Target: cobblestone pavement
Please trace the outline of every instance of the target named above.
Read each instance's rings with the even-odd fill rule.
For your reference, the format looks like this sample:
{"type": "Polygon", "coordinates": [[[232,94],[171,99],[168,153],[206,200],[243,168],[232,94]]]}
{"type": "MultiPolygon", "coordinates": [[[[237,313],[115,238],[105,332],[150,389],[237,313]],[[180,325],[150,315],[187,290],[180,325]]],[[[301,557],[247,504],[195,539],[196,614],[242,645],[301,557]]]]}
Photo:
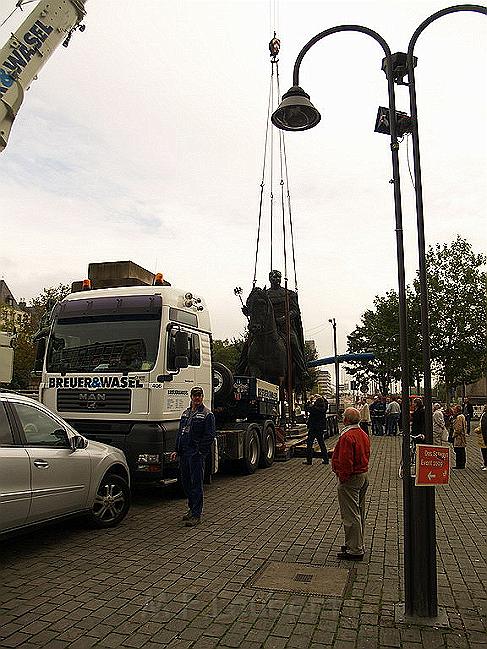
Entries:
{"type": "Polygon", "coordinates": [[[450,486],[437,489],[438,588],[440,605],[447,609],[450,629],[394,625],[394,605],[402,599],[402,490],[398,472],[400,438],[373,438],[367,525],[367,555],[361,564],[341,563],[353,571],[344,599],[258,590],[247,582],[269,560],[337,566],[335,555],[342,540],[333,473],[318,461],[308,468],[298,459],[276,464],[251,476],[219,476],[207,490],[205,520],[198,528],[184,528],[179,520],[185,509],[184,502],[168,490],[148,490],[136,496],[129,518],[118,528],[102,532],[86,529],[81,521],[72,521],[0,543],[0,647],[86,648],[91,647],[174,647],[314,648],[356,649],[381,647],[487,649],[486,489],[487,473],[480,471],[480,452],[470,439],[466,471],[453,471],[450,486]]]}

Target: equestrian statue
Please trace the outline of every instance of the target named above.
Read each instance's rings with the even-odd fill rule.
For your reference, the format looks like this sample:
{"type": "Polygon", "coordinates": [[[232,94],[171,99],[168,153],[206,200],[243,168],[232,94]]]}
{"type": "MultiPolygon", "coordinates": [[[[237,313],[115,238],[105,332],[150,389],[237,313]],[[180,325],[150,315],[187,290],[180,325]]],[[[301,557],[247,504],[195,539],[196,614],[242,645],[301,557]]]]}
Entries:
{"type": "Polygon", "coordinates": [[[252,289],[242,310],[249,320],[248,329],[248,337],[244,345],[236,371],[237,374],[255,376],[281,386],[287,384],[287,346],[286,299],[288,303],[290,334],[290,350],[292,374],[292,389],[301,389],[306,373],[305,348],[301,316],[296,292],[281,286],[282,274],[277,270],[272,270],[269,274],[270,287],[262,289],[256,286],[252,289]]]}

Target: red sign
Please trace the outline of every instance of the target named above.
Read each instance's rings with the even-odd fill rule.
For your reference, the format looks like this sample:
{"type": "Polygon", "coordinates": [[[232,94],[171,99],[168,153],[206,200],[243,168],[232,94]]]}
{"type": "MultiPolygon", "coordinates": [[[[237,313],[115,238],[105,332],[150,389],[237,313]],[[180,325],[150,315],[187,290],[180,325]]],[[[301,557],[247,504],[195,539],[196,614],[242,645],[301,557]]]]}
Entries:
{"type": "Polygon", "coordinates": [[[415,486],[425,486],[446,485],[449,483],[450,469],[450,447],[442,446],[419,444],[416,447],[416,471],[415,486]]]}

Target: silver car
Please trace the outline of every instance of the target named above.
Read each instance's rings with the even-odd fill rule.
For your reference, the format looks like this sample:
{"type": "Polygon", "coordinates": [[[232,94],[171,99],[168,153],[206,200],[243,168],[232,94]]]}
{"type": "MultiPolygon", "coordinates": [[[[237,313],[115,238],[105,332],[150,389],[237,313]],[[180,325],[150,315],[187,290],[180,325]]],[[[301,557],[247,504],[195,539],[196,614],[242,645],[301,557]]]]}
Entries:
{"type": "Polygon", "coordinates": [[[18,394],[0,391],[0,535],[29,526],[50,521],[74,514],[87,514],[95,526],[102,528],[115,526],[125,517],[130,505],[129,470],[123,451],[108,445],[89,440],[81,436],[60,417],[38,402],[18,394]]]}

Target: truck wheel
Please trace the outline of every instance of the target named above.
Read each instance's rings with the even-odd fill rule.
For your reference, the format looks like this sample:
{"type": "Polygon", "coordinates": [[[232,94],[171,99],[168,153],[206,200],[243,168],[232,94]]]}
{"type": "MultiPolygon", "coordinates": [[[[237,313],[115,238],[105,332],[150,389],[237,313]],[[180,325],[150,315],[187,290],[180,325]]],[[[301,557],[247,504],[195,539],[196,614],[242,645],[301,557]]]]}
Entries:
{"type": "Polygon", "coordinates": [[[264,428],[262,445],[260,461],[260,466],[264,468],[270,467],[273,463],[275,455],[275,433],[274,429],[272,425],[266,425],[264,428]]]}
{"type": "Polygon", "coordinates": [[[233,391],[234,383],[233,375],[229,368],[222,364],[217,362],[213,363],[213,390],[214,400],[216,404],[221,404],[231,396],[233,391]]]}
{"type": "Polygon", "coordinates": [[[119,476],[114,474],[106,474],[102,480],[98,488],[92,507],[90,514],[90,520],[95,527],[102,528],[114,527],[123,520],[129,510],[130,502],[130,490],[126,481],[119,476]]]}
{"type": "Polygon", "coordinates": [[[245,434],[244,445],[243,452],[244,450],[244,458],[240,461],[242,472],[246,474],[253,474],[259,465],[260,453],[260,447],[259,430],[255,425],[248,428],[245,434]]]}

